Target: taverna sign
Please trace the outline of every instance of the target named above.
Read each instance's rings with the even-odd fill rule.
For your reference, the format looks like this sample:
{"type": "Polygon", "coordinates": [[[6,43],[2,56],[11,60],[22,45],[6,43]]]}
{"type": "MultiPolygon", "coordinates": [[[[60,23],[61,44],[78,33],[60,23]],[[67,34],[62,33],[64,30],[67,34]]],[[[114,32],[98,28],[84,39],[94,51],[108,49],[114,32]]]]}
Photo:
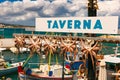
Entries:
{"type": "Polygon", "coordinates": [[[59,18],[61,17],[57,18],[36,18],[36,31],[54,32],[64,32],[79,33],[96,33],[111,34],[117,34],[118,32],[118,17],[116,16],[113,16],[109,17],[65,17],[59,18]]]}

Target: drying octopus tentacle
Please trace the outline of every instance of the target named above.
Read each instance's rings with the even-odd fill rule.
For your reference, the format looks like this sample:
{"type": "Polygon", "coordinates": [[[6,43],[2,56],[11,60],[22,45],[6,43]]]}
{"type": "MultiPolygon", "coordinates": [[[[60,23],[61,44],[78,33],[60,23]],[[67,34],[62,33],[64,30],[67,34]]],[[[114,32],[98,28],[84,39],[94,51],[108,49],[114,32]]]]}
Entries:
{"type": "Polygon", "coordinates": [[[90,51],[90,56],[92,61],[93,69],[94,67],[94,56],[92,55],[92,51],[90,51]]]}
{"type": "Polygon", "coordinates": [[[84,40],[80,40],[80,42],[82,46],[82,50],[80,51],[82,51],[85,56],[86,54],[85,59],[86,57],[86,56],[90,55],[92,62],[93,68],[94,66],[94,57],[96,60],[96,51],[100,49],[98,46],[98,41],[93,45],[95,46],[86,46],[84,42],[82,41],[84,40]]]}

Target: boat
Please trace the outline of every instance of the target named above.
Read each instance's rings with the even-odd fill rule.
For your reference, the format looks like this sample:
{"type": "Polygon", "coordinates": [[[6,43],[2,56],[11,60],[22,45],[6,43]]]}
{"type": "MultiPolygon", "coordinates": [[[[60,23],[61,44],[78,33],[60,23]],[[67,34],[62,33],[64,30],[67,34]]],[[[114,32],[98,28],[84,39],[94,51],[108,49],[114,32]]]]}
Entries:
{"type": "Polygon", "coordinates": [[[4,55],[3,57],[2,51],[6,50],[6,48],[0,48],[0,58],[4,58],[4,55]]]}
{"type": "MultiPolygon", "coordinates": [[[[63,71],[63,66],[59,64],[52,65],[50,66],[51,70],[50,71],[52,71],[52,75],[49,74],[49,69],[48,70],[49,65],[45,63],[39,64],[41,63],[29,63],[28,62],[29,66],[30,67],[33,65],[40,65],[40,67],[39,68],[27,68],[28,69],[23,71],[25,72],[18,72],[19,76],[19,79],[22,80],[28,79],[31,80],[35,80],[33,79],[38,80],[63,80],[62,75],[63,77],[62,69],[63,71]]],[[[76,74],[80,65],[84,63],[83,62],[82,60],[72,61],[72,65],[68,65],[70,64],[68,59],[67,61],[66,59],[66,61],[65,64],[66,62],[64,69],[64,80],[73,80],[73,75],[76,74]]]]}
{"type": "MultiPolygon", "coordinates": [[[[16,47],[12,47],[11,46],[10,51],[14,53],[18,53],[18,49],[16,47]]],[[[28,48],[22,47],[24,48],[20,48],[20,53],[22,53],[30,51],[28,48]]]]}
{"type": "Polygon", "coordinates": [[[17,68],[21,62],[22,65],[24,61],[17,62],[15,63],[11,63],[7,62],[3,59],[0,59],[0,77],[3,76],[4,76],[17,71],[17,68]],[[5,64],[7,65],[4,65],[5,64]]]}
{"type": "Polygon", "coordinates": [[[12,63],[12,58],[11,60],[7,60],[3,58],[5,57],[2,55],[2,51],[6,50],[6,48],[0,48],[0,77],[3,76],[4,76],[13,72],[17,71],[17,67],[18,67],[20,62],[22,65],[24,61],[16,62],[17,63],[12,63]]]}
{"type": "MultiPolygon", "coordinates": [[[[102,71],[102,73],[104,75],[103,73],[104,73],[104,71],[106,70],[106,73],[105,73],[106,74],[106,79],[105,80],[119,80],[119,79],[116,79],[116,76],[120,75],[120,73],[117,72],[120,69],[120,58],[116,56],[113,56],[113,55],[104,55],[104,58],[97,61],[100,62],[99,64],[99,71],[100,71],[100,63],[101,63],[101,61],[104,61],[105,62],[105,65],[104,66],[102,66],[102,68],[105,67],[105,70],[104,71],[102,71]]],[[[104,63],[101,64],[103,65],[104,63]]],[[[104,76],[103,77],[104,77],[104,76]]]]}
{"type": "MultiPolygon", "coordinates": [[[[41,73],[42,74],[30,75],[26,75],[23,73],[19,73],[20,77],[19,75],[20,79],[21,80],[26,80],[24,79],[33,80],[62,80],[62,77],[56,77],[52,76],[52,77],[44,75],[41,73]],[[40,77],[40,75],[41,75],[41,76],[40,77]]],[[[73,77],[68,75],[65,75],[64,78],[64,80],[73,80],[73,77]]]]}
{"type": "MultiPolygon", "coordinates": [[[[102,60],[102,69],[103,67],[106,67],[104,68],[104,71],[102,71],[103,76],[104,75],[103,73],[104,73],[105,70],[106,70],[106,73],[105,74],[107,75],[105,80],[119,80],[120,78],[119,77],[120,76],[120,72],[118,72],[120,70],[120,57],[119,57],[118,47],[120,46],[118,44],[116,44],[116,47],[112,47],[114,49],[114,54],[103,55],[103,58],[102,59],[98,59],[98,60],[101,63],[102,60]],[[103,62],[105,62],[103,63],[103,62]],[[104,64],[105,63],[105,64],[104,64]],[[103,66],[104,65],[104,66],[103,66]],[[118,78],[119,78],[119,79],[118,78]]],[[[99,64],[99,71],[100,71],[100,64],[99,64]]]]}
{"type": "MultiPolygon", "coordinates": [[[[30,69],[29,67],[26,71],[25,69],[25,72],[18,72],[19,76],[19,79],[22,80],[28,79],[29,80],[63,80],[62,77],[63,79],[62,74],[62,66],[60,65],[54,65],[50,66],[52,70],[48,71],[48,65],[46,64],[43,65],[42,64],[40,68],[36,68],[30,69]]],[[[64,80],[73,80],[73,75],[71,74],[64,74],[64,80]]]]}
{"type": "Polygon", "coordinates": [[[0,52],[4,50],[6,50],[6,48],[0,48],[0,52]]]}

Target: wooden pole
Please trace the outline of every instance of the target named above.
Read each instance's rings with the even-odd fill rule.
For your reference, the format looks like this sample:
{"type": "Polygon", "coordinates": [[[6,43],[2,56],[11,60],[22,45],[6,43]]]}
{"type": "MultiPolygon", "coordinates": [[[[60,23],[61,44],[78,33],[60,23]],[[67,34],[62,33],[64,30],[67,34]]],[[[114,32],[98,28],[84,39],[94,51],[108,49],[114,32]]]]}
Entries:
{"type": "MultiPolygon", "coordinates": [[[[88,55],[88,80],[96,80],[96,61],[94,57],[94,66],[93,68],[92,60],[90,55],[88,55]]],[[[97,0],[88,0],[88,17],[96,16],[97,15],[97,11],[95,7],[96,4],[97,6],[96,2],[97,4],[97,0]]],[[[91,34],[87,35],[90,37],[91,35],[93,38],[93,35],[91,34]]]]}

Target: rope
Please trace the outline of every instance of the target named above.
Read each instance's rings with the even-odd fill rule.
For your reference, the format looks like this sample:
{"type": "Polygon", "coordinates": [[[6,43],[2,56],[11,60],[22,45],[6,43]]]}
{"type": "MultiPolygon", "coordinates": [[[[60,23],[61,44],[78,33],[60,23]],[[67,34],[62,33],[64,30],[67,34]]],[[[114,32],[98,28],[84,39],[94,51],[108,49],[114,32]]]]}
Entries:
{"type": "Polygon", "coordinates": [[[52,52],[50,48],[49,60],[48,63],[48,69],[50,72],[50,68],[51,60],[51,53],[52,55],[51,51],[52,52]]]}

